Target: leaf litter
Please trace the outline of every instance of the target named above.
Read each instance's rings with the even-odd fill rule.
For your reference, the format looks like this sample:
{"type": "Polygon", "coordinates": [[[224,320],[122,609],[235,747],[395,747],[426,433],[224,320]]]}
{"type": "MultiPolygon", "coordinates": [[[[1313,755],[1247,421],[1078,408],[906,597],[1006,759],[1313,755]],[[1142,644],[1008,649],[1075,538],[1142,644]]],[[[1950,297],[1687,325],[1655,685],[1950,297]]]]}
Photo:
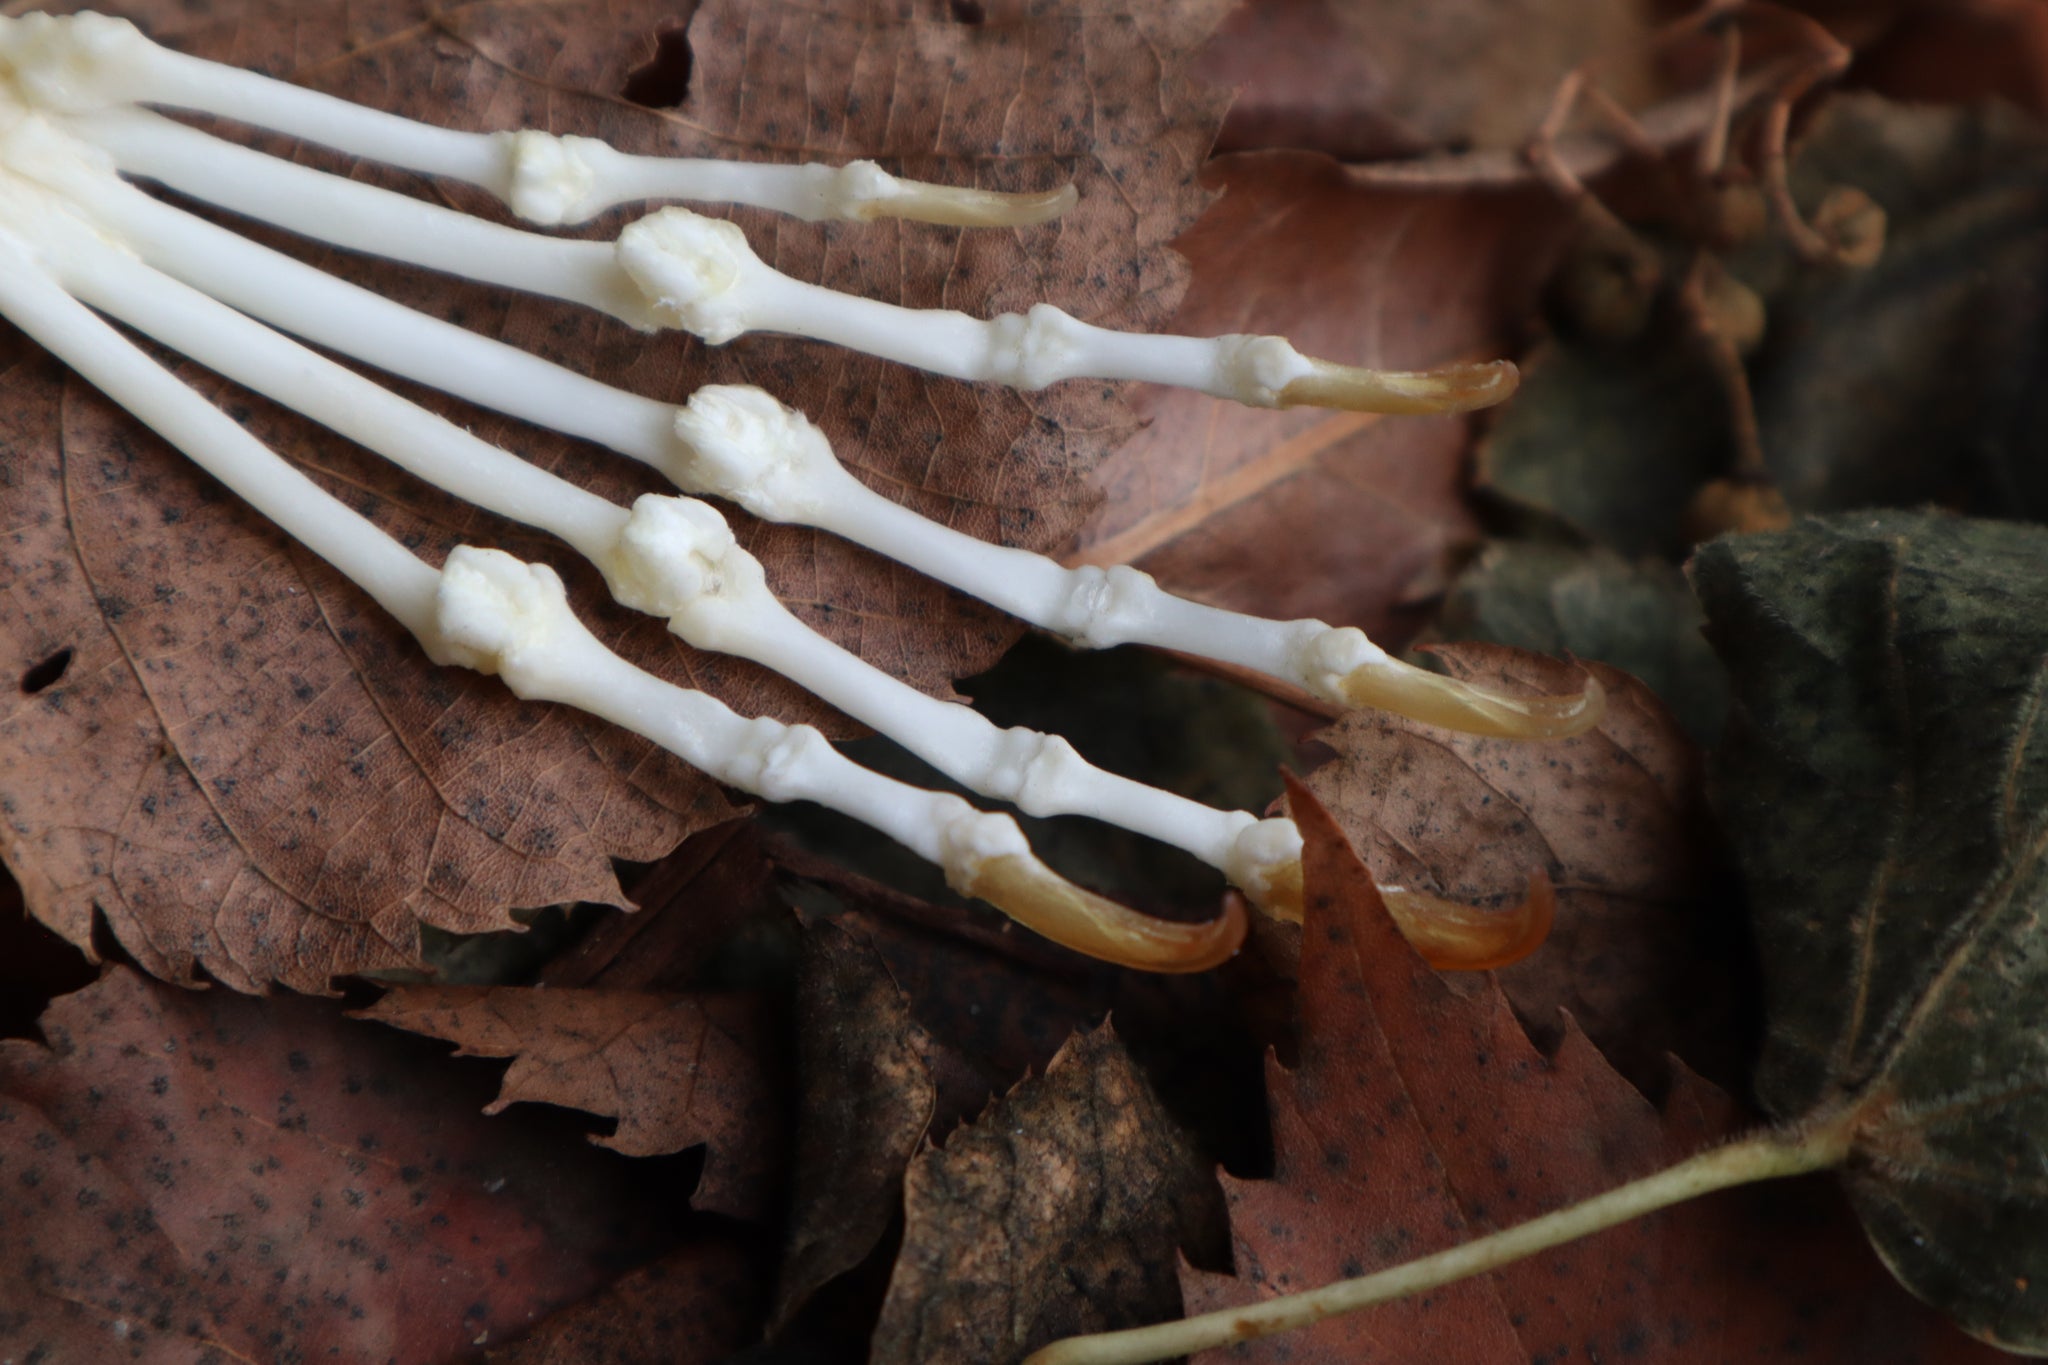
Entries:
{"type": "MultiPolygon", "coordinates": [[[[1441,977],[1427,969],[1395,928],[1366,869],[1331,815],[1299,787],[1293,801],[1309,842],[1309,916],[1302,935],[1300,1060],[1291,1068],[1268,1066],[1277,1162],[1270,1181],[1228,1178],[1236,1275],[1183,1272],[1190,1313],[1244,1305],[1407,1260],[1594,1194],[1741,1131],[1747,1118],[1728,1096],[1680,1067],[1659,1111],[1612,1068],[1567,1017],[1553,1053],[1536,1049],[1500,991],[1483,979],[1441,977]]],[[[1818,1190],[1733,1193],[1674,1209],[1441,1290],[1204,1359],[1338,1361],[1440,1357],[1480,1363],[1578,1359],[1959,1361],[1994,1357],[1967,1345],[1935,1315],[1885,1291],[1883,1272],[1818,1190]]]]}

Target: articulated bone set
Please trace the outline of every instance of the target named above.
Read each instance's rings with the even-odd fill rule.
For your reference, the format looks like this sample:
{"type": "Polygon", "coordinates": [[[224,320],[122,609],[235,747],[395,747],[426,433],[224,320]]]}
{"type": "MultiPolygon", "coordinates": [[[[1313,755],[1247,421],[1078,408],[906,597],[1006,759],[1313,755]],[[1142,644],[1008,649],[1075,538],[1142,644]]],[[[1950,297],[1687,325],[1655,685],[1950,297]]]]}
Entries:
{"type": "MultiPolygon", "coordinates": [[[[668,207],[629,225],[613,243],[555,239],[279,160],[146,110],[145,103],[215,114],[393,165],[477,184],[538,225],[574,224],[621,203],[668,197],[748,204],[812,219],[898,217],[966,227],[1040,223],[1074,203],[1072,186],[1019,196],[904,182],[866,161],[835,169],[628,156],[592,139],[530,131],[477,135],[432,127],[155,46],[128,22],[86,14],[0,19],[0,313],[367,592],[413,633],[432,660],[499,674],[519,697],[572,704],[643,735],[719,780],[774,801],[811,800],[861,819],[944,869],[951,883],[1059,942],[1135,967],[1198,971],[1229,957],[1245,932],[1240,911],[1197,925],[1153,920],[1069,884],[1034,857],[1013,819],[857,767],[809,727],[741,717],[714,699],[655,678],[610,652],[575,618],[556,572],[490,548],[460,547],[437,570],[326,492],[109,327],[100,313],[329,428],[462,499],[552,534],[596,565],[620,604],[660,616],[691,646],[755,659],[904,745],[967,787],[1035,814],[1084,814],[1170,843],[1213,865],[1269,913],[1299,916],[1301,840],[1290,821],[1219,810],[1092,768],[1060,737],[994,727],[967,707],[926,697],[824,640],[785,611],[713,506],[691,498],[648,494],[626,509],[497,448],[285,335],[646,463],[686,491],[846,537],[1087,648],[1138,642],[1243,665],[1345,705],[1380,705],[1456,729],[1531,738],[1573,734],[1599,718],[1600,693],[1536,699],[1500,697],[1393,660],[1356,629],[1254,618],[1173,597],[1133,568],[1068,569],[1038,555],[984,543],[914,514],[854,479],[806,417],[752,386],[705,386],[680,408],[615,388],[334,278],[148,195],[122,177],[136,176],[312,239],[600,310],[644,331],[682,327],[714,345],[757,329],[808,336],[960,379],[1036,388],[1071,377],[1150,379],[1264,407],[1308,404],[1387,412],[1454,412],[1504,398],[1515,379],[1505,363],[1385,374],[1308,359],[1279,337],[1186,338],[1109,332],[1046,305],[992,319],[901,308],[791,280],[759,261],[736,225],[668,207]]],[[[1477,966],[1504,955],[1498,946],[1441,954],[1477,966]]],[[[1432,898],[1395,891],[1396,903],[1427,919],[1432,898]]],[[[1509,952],[1527,928],[1505,923],[1509,952]]]]}

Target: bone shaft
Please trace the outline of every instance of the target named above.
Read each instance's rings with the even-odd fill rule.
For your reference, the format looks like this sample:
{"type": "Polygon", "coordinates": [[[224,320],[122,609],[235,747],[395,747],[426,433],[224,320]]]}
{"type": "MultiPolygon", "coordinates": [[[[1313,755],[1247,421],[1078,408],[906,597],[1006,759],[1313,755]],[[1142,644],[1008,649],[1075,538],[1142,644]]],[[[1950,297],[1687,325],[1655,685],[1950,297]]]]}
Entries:
{"type": "Polygon", "coordinates": [[[671,444],[672,408],[611,387],[516,348],[415,311],[245,239],[118,182],[67,188],[164,272],[266,323],[388,371],[542,427],[593,441],[642,461],[656,462],[671,444]]]}
{"type": "Polygon", "coordinates": [[[497,154],[488,137],[423,124],[239,68],[196,58],[151,44],[137,87],[127,92],[131,100],[207,112],[399,167],[488,185],[496,170],[497,154]]]}
{"type": "Polygon", "coordinates": [[[268,156],[144,111],[116,110],[68,119],[68,127],[113,155],[124,172],[149,178],[203,201],[332,245],[589,307],[629,320],[638,317],[638,293],[616,267],[609,244],[558,239],[474,218],[451,209],[268,156]]]}
{"type": "Polygon", "coordinates": [[[65,280],[77,296],[204,365],[345,436],[462,499],[521,522],[542,527],[588,555],[603,554],[626,517],[612,502],[568,483],[459,429],[454,425],[123,254],[109,251],[96,252],[65,280]]]}
{"type": "Polygon", "coordinates": [[[12,240],[0,242],[10,260],[0,263],[0,311],[47,350],[233,490],[286,533],[350,577],[415,634],[431,628],[437,573],[386,536],[364,535],[362,519],[293,466],[274,455],[241,426],[156,363],[70,296],[12,240]]]}
{"type": "Polygon", "coordinates": [[[723,630],[717,646],[767,665],[892,739],[971,790],[1008,799],[1032,816],[1077,815],[1098,819],[1182,849],[1221,869],[1239,830],[1252,821],[1249,815],[1221,811],[1086,764],[1059,740],[1054,751],[1040,748],[1049,738],[1027,730],[1002,731],[967,707],[927,696],[880,673],[795,620],[773,599],[751,603],[748,618],[723,630]]]}

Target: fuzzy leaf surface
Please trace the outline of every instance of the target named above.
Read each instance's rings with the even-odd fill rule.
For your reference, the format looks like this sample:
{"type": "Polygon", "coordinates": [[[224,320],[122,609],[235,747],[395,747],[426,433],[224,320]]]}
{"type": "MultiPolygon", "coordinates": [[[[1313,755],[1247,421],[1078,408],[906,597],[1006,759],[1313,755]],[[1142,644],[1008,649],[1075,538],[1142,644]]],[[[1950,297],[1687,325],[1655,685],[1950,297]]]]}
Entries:
{"type": "Polygon", "coordinates": [[[1712,785],[1749,884],[1766,979],[1769,1034],[1757,1086],[1762,1103],[1781,1116],[1853,1112],[1857,1139],[1844,1179],[1873,1242],[1903,1282],[1980,1336],[2037,1354],[2048,1350],[2048,1033],[2040,1005],[2048,990],[2048,658],[2048,531],[2033,527],[1887,512],[1807,521],[1784,533],[1720,540],[1702,550],[1693,570],[1716,646],[1730,667],[1737,707],[1712,785]]]}

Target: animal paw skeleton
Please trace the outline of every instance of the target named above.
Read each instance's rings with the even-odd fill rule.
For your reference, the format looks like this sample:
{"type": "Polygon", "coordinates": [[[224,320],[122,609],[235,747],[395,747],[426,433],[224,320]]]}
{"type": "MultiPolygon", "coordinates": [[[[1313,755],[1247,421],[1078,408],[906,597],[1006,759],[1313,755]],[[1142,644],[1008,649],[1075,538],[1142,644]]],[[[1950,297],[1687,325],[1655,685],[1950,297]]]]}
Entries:
{"type": "MultiPolygon", "coordinates": [[[[481,440],[280,333],[648,464],[686,491],[846,537],[1088,648],[1140,642],[1258,670],[1340,704],[1387,706],[1455,729],[1530,738],[1572,734],[1598,720],[1600,692],[1536,699],[1497,696],[1396,661],[1354,629],[1252,618],[1174,597],[1130,567],[1073,569],[936,525],[867,487],[839,464],[822,432],[759,388],[712,385],[678,408],[611,386],[339,280],[142,192],[132,176],[328,243],[596,309],[639,328],[682,327],[715,344],[761,329],[814,337],[957,378],[1034,388],[1075,377],[1152,379],[1264,407],[1309,403],[1388,412],[1453,412],[1504,398],[1515,378],[1504,363],[1391,375],[1311,359],[1278,337],[1170,338],[1108,331],[1046,305],[990,319],[900,308],[794,281],[762,264],[734,224],[664,207],[606,243],[551,238],[282,161],[141,108],[146,103],[218,115],[491,191],[529,222],[564,225],[632,200],[679,197],[756,205],[807,218],[897,216],[960,226],[1043,222],[1072,203],[1071,186],[1017,196],[903,182],[872,163],[793,167],[627,156],[591,139],[525,131],[477,135],[428,126],[157,47],[126,21],[87,15],[0,18],[0,313],[379,601],[436,661],[498,674],[520,697],[573,704],[643,735],[720,780],[774,800],[812,800],[862,819],[944,869],[953,885],[1058,941],[1134,967],[1198,971],[1229,957],[1245,931],[1239,909],[1197,926],[1154,921],[1069,884],[1035,859],[1013,820],[858,768],[808,727],[740,717],[710,697],[655,679],[608,651],[575,617],[556,573],[492,549],[461,546],[437,570],[319,487],[113,330],[101,313],[339,433],[468,502],[549,532],[596,564],[620,603],[661,616],[689,644],[757,660],[902,743],[966,786],[1035,814],[1082,813],[1168,842],[1211,864],[1271,913],[1299,915],[1299,838],[1290,821],[1222,811],[1091,768],[1059,737],[993,727],[965,707],[928,698],[821,639],[782,608],[715,508],[691,498],[646,495],[628,510],[481,440]]],[[[1538,886],[1521,912],[1467,924],[1452,906],[1397,889],[1388,896],[1446,965],[1494,965],[1541,939],[1550,902],[1538,886]]]]}

